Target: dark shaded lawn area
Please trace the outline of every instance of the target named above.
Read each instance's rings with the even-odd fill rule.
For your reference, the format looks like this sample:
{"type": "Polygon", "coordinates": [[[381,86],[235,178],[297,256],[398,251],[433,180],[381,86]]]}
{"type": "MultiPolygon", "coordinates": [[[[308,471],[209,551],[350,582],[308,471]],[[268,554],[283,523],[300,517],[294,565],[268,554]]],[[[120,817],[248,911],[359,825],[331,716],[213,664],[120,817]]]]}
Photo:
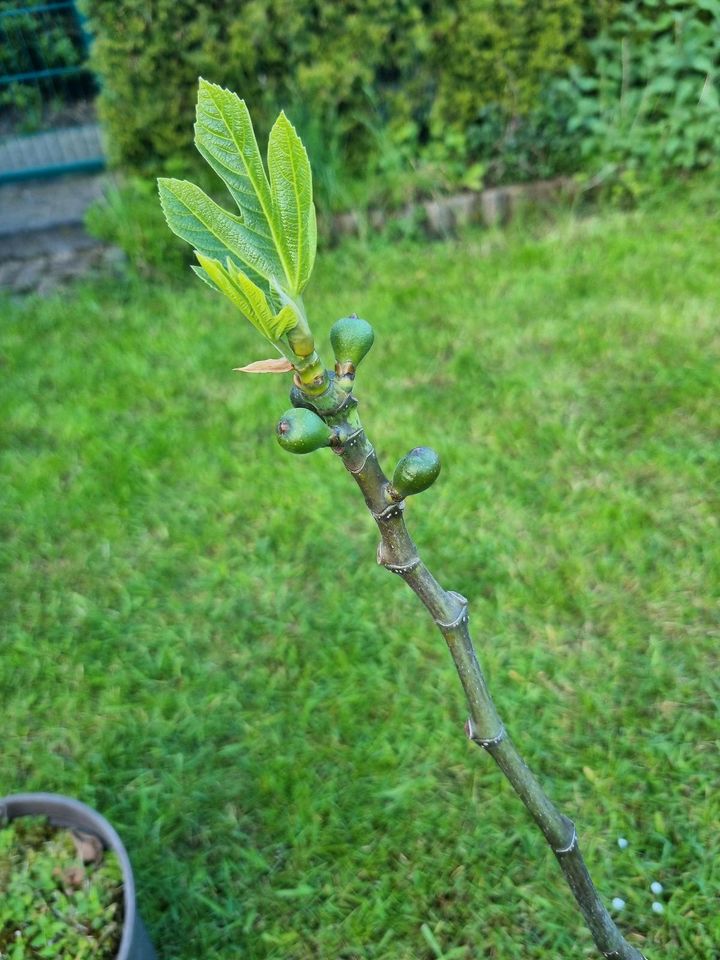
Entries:
{"type": "MultiPolygon", "coordinates": [[[[197,285],[182,290],[132,281],[85,286],[44,302],[4,303],[2,326],[2,749],[0,792],[50,788],[92,803],[119,827],[135,864],[141,906],[163,958],[277,960],[576,959],[594,952],[549,851],[491,761],[465,741],[463,699],[446,650],[409,591],[374,564],[376,534],[351,483],[329,451],[292,459],[273,440],[273,425],[288,404],[284,379],[232,375],[231,367],[265,356],[262,344],[225,303],[197,285]]],[[[411,530],[442,582],[470,597],[475,637],[502,713],[528,759],[576,822],[602,894],[627,900],[621,925],[651,958],[712,960],[720,940],[720,766],[717,753],[720,422],[717,186],[708,182],[654,210],[562,222],[547,230],[474,233],[444,244],[345,248],[321,258],[307,301],[312,321],[324,334],[336,317],[355,310],[375,324],[377,341],[358,378],[363,417],[387,466],[418,442],[437,447],[445,463],[440,481],[406,510],[411,530]],[[651,881],[663,882],[665,914],[651,913],[651,881]]]]}

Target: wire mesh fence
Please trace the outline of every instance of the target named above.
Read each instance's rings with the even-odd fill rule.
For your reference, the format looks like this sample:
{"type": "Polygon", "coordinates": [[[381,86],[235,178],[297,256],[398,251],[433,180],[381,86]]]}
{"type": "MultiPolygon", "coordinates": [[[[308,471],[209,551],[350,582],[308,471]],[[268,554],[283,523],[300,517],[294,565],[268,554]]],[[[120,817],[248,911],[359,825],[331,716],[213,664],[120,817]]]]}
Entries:
{"type": "Polygon", "coordinates": [[[96,82],[87,65],[89,39],[82,19],[73,0],[60,0],[19,4],[16,0],[0,0],[0,183],[81,170],[98,170],[104,166],[102,143],[94,109],[96,82]]]}

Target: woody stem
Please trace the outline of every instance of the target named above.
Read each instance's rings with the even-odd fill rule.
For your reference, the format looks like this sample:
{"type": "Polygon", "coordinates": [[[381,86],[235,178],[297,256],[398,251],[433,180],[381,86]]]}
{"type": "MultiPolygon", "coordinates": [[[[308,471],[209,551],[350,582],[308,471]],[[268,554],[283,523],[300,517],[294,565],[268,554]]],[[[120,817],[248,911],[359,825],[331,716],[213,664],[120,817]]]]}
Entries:
{"type": "Polygon", "coordinates": [[[491,755],[536,822],[556,857],[596,944],[604,956],[616,960],[645,960],[642,954],[625,940],[599,897],[580,852],[577,833],[573,822],[556,808],[524,761],[510,738],[493,702],[469,633],[468,601],[458,593],[444,589],[421,560],[403,519],[404,503],[391,503],[387,495],[388,481],[351,404],[350,415],[318,411],[347,439],[336,450],[361,491],[381,534],[377,562],[402,578],[421,600],[446,641],[466,695],[470,714],[466,728],[468,737],[491,755]]]}

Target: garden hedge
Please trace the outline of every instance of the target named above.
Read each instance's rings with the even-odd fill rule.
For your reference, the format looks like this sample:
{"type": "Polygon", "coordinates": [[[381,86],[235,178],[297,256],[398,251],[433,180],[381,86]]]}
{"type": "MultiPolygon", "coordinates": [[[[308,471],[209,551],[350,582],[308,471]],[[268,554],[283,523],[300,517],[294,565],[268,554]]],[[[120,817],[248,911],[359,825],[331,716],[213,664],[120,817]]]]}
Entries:
{"type": "Polygon", "coordinates": [[[462,159],[467,151],[467,130],[484,106],[497,105],[510,115],[522,115],[533,106],[546,76],[564,73],[570,63],[582,58],[585,38],[606,21],[614,0],[584,4],[577,0],[391,0],[249,0],[242,2],[183,0],[83,0],[95,38],[92,61],[104,85],[99,107],[109,136],[110,160],[130,170],[183,171],[191,158],[187,135],[199,74],[240,92],[251,106],[262,136],[281,103],[301,129],[313,120],[321,141],[332,130],[352,168],[364,170],[384,145],[412,159],[420,153],[462,159]]]}

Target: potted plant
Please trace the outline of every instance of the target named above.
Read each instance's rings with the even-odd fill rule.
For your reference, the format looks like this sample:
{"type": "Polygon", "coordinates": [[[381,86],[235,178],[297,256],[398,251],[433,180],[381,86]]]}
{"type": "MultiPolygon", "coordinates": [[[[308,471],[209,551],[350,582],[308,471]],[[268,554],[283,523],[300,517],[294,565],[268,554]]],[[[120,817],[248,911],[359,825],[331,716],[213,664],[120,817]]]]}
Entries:
{"type": "Polygon", "coordinates": [[[116,831],[100,814],[77,800],[51,793],[25,793],[0,798],[0,959],[27,960],[32,957],[61,960],[155,960],[155,953],[136,907],[134,879],[129,858],[116,831]],[[47,828],[31,820],[23,825],[22,818],[46,818],[47,828]],[[64,854],[74,845],[76,855],[72,864],[64,854]],[[98,929],[98,920],[117,928],[110,931],[98,929]],[[73,914],[78,903],[91,915],[73,914]],[[72,938],[66,935],[65,925],[70,925],[72,938]],[[42,889],[30,889],[33,883],[42,889]],[[23,844],[29,848],[23,855],[23,844]],[[64,946],[72,940],[73,947],[64,946]],[[62,904],[66,911],[57,909],[62,904]]]}

